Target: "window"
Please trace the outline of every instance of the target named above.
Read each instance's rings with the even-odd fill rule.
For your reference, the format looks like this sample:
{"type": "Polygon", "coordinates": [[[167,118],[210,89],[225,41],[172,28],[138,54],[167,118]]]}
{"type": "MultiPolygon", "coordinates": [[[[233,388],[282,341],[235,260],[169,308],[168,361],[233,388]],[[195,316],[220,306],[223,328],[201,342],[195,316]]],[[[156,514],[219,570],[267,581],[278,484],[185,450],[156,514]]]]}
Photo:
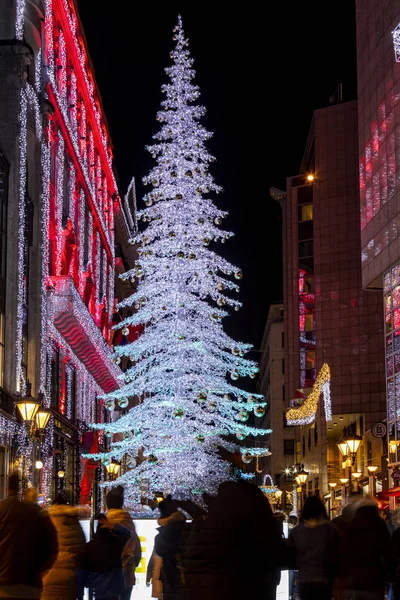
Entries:
{"type": "Polygon", "coordinates": [[[305,331],[307,332],[314,331],[314,315],[312,314],[308,315],[305,315],[305,331]]]}
{"type": "Polygon", "coordinates": [[[307,185],[308,186],[303,186],[298,188],[297,191],[298,205],[307,204],[309,204],[313,202],[313,186],[307,185]]]}
{"type": "Polygon", "coordinates": [[[282,364],[281,368],[282,370],[282,374],[284,374],[285,370],[284,360],[283,358],[281,362],[282,364]]]}
{"type": "Polygon", "coordinates": [[[60,383],[60,360],[59,353],[58,349],[54,348],[51,354],[51,388],[50,392],[51,396],[51,408],[59,409],[60,383]]]}
{"type": "Polygon", "coordinates": [[[311,451],[312,443],[311,433],[311,429],[309,429],[308,434],[308,450],[311,451]]]}
{"type": "Polygon", "coordinates": [[[294,455],[294,439],[285,439],[284,442],[284,455],[294,455]]]}
{"type": "Polygon", "coordinates": [[[285,385],[282,385],[282,400],[285,401],[285,385]]]}
{"type": "Polygon", "coordinates": [[[299,222],[309,221],[313,219],[313,205],[311,204],[305,204],[298,207],[298,218],[299,222]]]}
{"type": "Polygon", "coordinates": [[[309,257],[313,256],[314,252],[313,244],[313,240],[306,240],[304,241],[300,241],[298,246],[299,252],[299,256],[300,258],[309,257]]]}
{"type": "Polygon", "coordinates": [[[306,351],[306,369],[315,369],[315,351],[306,351]]]}
{"type": "Polygon", "coordinates": [[[84,241],[83,264],[83,270],[86,271],[88,267],[89,259],[90,244],[89,235],[89,208],[85,198],[82,199],[85,203],[85,211],[84,234],[84,241]]]}
{"type": "Polygon", "coordinates": [[[281,338],[281,347],[284,348],[284,334],[282,331],[281,338]]]}
{"type": "Polygon", "coordinates": [[[70,172],[71,166],[69,161],[66,156],[64,166],[63,189],[63,196],[62,201],[63,199],[62,212],[62,224],[63,228],[66,228],[68,219],[70,215],[70,191],[71,179],[70,172]]]}

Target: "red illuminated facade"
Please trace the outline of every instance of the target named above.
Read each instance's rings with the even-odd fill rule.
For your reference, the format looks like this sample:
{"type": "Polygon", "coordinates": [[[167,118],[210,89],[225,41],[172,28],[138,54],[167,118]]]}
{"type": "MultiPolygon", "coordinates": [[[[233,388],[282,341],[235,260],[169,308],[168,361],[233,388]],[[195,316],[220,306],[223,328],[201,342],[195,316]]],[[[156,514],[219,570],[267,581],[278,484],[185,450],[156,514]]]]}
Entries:
{"type": "MultiPolygon", "coordinates": [[[[116,418],[117,414],[108,411],[101,396],[117,387],[122,368],[112,360],[113,345],[138,335],[140,331],[130,331],[128,336],[114,337],[115,304],[133,291],[130,283],[117,277],[134,263],[136,250],[131,241],[135,233],[134,186],[130,186],[126,198],[121,198],[114,177],[112,147],[75,0],[7,0],[10,9],[0,27],[2,80],[13,79],[15,85],[0,91],[0,105],[10,108],[6,119],[0,116],[1,202],[8,207],[8,222],[1,239],[8,258],[1,285],[0,323],[7,322],[7,328],[0,326],[0,385],[9,396],[25,394],[28,381],[32,383],[32,391],[53,413],[40,450],[44,466],[41,478],[43,490],[47,495],[66,488],[73,500],[87,503],[94,499],[93,486],[103,475],[101,465],[87,461],[81,455],[108,443],[101,433],[91,434],[88,424],[116,418]]],[[[34,480],[33,457],[27,457],[25,478],[34,480]]],[[[15,411],[11,400],[7,418],[14,422],[15,411]]],[[[13,462],[9,455],[4,464],[13,462]]]]}

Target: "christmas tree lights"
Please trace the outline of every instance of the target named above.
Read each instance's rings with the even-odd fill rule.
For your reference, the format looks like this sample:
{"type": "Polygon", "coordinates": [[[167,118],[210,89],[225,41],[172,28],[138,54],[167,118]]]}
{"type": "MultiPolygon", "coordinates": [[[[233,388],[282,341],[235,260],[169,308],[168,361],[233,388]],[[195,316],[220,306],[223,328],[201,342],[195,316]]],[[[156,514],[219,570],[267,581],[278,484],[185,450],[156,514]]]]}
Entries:
{"type": "Polygon", "coordinates": [[[243,357],[252,346],[232,340],[223,330],[221,323],[229,307],[239,310],[241,304],[234,296],[239,287],[230,277],[240,281],[242,273],[210,248],[214,242],[228,240],[233,234],[220,228],[226,213],[218,209],[208,197],[210,192],[221,192],[209,172],[209,164],[215,159],[208,153],[205,143],[212,135],[198,123],[206,109],[195,104],[200,90],[191,82],[195,74],[180,19],[173,35],[177,45],[171,54],[172,64],[166,71],[171,81],[161,89],[166,95],[156,119],[163,125],[155,137],[156,142],[148,149],[157,163],[143,181],[152,188],[144,197],[146,208],[137,215],[148,226],[132,240],[139,245],[139,259],[135,268],[122,275],[124,279],[138,280],[137,291],[119,304],[119,308],[131,308],[133,313],[115,327],[128,336],[130,327],[144,325],[144,333],[135,341],[115,348],[115,363],[128,356],[132,365],[122,377],[121,387],[104,397],[109,411],[127,406],[129,398],[141,401],[116,422],[94,426],[113,438],[110,452],[94,455],[106,465],[112,458],[133,465],[114,482],[125,485],[126,497],[133,503],[142,495],[150,497],[156,492],[171,493],[176,497],[195,498],[204,492],[215,493],[219,483],[231,477],[230,463],[222,458],[220,448],[233,452],[241,452],[243,459],[251,462],[255,456],[268,454],[268,448],[247,448],[238,443],[252,437],[271,433],[246,424],[252,412],[259,418],[265,411],[264,397],[239,389],[234,383],[242,376],[256,377],[257,364],[243,357]]]}

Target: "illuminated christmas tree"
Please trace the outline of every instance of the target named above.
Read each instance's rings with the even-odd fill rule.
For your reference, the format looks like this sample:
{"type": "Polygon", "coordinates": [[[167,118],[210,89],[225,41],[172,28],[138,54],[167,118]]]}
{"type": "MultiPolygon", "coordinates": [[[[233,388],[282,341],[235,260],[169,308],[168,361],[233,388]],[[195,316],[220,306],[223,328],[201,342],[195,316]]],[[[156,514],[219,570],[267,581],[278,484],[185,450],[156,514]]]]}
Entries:
{"type": "Polygon", "coordinates": [[[234,282],[242,277],[240,270],[229,263],[210,248],[215,242],[226,242],[232,234],[219,228],[226,213],[219,211],[209,198],[210,192],[221,192],[209,172],[209,164],[215,159],[208,153],[205,143],[212,136],[198,122],[205,113],[204,107],[195,104],[200,90],[191,82],[195,74],[180,18],[174,30],[175,50],[171,52],[172,66],[166,69],[170,82],[162,87],[165,98],[157,115],[162,128],[155,136],[156,143],[148,148],[156,164],[144,181],[151,189],[144,198],[146,208],[137,217],[148,225],[134,240],[139,246],[139,261],[134,269],[123,276],[138,279],[137,292],[121,303],[120,307],[134,307],[135,313],[117,326],[127,335],[129,327],[144,326],[144,332],[136,341],[115,348],[116,361],[127,355],[133,366],[125,373],[122,388],[106,396],[107,407],[112,410],[115,404],[126,408],[131,397],[139,398],[141,402],[113,424],[96,426],[114,437],[110,453],[98,455],[106,465],[111,459],[127,459],[131,469],[122,474],[114,483],[124,485],[127,497],[134,501],[141,495],[152,497],[155,492],[172,493],[175,497],[192,498],[203,492],[214,493],[220,483],[231,477],[231,464],[221,458],[220,447],[232,452],[240,450],[246,463],[257,454],[267,454],[266,449],[246,449],[239,441],[271,432],[246,425],[251,411],[260,418],[266,409],[261,397],[237,388],[234,383],[242,376],[255,377],[258,369],[255,363],[243,357],[252,346],[231,339],[223,330],[221,323],[229,306],[239,311],[240,303],[234,296],[239,286],[234,282]]]}

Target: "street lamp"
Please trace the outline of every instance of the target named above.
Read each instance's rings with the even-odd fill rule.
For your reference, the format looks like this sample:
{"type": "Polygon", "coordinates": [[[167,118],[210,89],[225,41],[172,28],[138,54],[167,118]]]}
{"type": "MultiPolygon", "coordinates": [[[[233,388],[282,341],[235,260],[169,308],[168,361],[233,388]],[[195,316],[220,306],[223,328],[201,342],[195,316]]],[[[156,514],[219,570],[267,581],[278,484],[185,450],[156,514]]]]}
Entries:
{"type": "Polygon", "coordinates": [[[22,397],[16,402],[16,406],[18,410],[23,421],[29,426],[31,426],[39,409],[40,405],[39,401],[33,398],[31,394],[31,385],[29,380],[26,385],[27,391],[26,396],[22,397]]]}
{"type": "Polygon", "coordinates": [[[375,475],[376,471],[380,468],[376,465],[370,465],[366,467],[369,473],[369,492],[374,498],[376,494],[376,482],[375,475]]]}
{"type": "Polygon", "coordinates": [[[352,475],[353,478],[356,482],[356,490],[358,493],[359,489],[359,479],[361,478],[362,474],[361,472],[353,472],[352,475]]]}
{"type": "MultiPolygon", "coordinates": [[[[43,468],[43,462],[40,458],[40,447],[38,447],[39,442],[38,438],[43,438],[45,430],[50,418],[51,414],[50,410],[43,407],[38,399],[34,399],[31,394],[31,383],[27,380],[26,387],[26,395],[18,399],[15,403],[21,418],[26,425],[28,434],[32,439],[32,462],[35,462],[36,469],[33,473],[33,483],[40,492],[41,478],[40,473],[43,468]]],[[[23,466],[23,473],[25,469],[23,466]]],[[[24,463],[25,465],[25,456],[24,463]]]]}
{"type": "Polygon", "coordinates": [[[106,469],[109,476],[111,480],[115,480],[118,477],[121,466],[120,462],[113,460],[108,464],[106,465],[106,469]]]}
{"type": "Polygon", "coordinates": [[[340,478],[339,480],[341,484],[341,488],[342,504],[342,508],[345,504],[346,500],[346,486],[349,480],[348,478],[340,478]]]}
{"type": "Polygon", "coordinates": [[[308,478],[309,473],[308,472],[304,470],[304,464],[303,466],[302,464],[301,469],[298,473],[296,479],[298,478],[300,483],[300,485],[304,485],[306,482],[308,478]]]}

